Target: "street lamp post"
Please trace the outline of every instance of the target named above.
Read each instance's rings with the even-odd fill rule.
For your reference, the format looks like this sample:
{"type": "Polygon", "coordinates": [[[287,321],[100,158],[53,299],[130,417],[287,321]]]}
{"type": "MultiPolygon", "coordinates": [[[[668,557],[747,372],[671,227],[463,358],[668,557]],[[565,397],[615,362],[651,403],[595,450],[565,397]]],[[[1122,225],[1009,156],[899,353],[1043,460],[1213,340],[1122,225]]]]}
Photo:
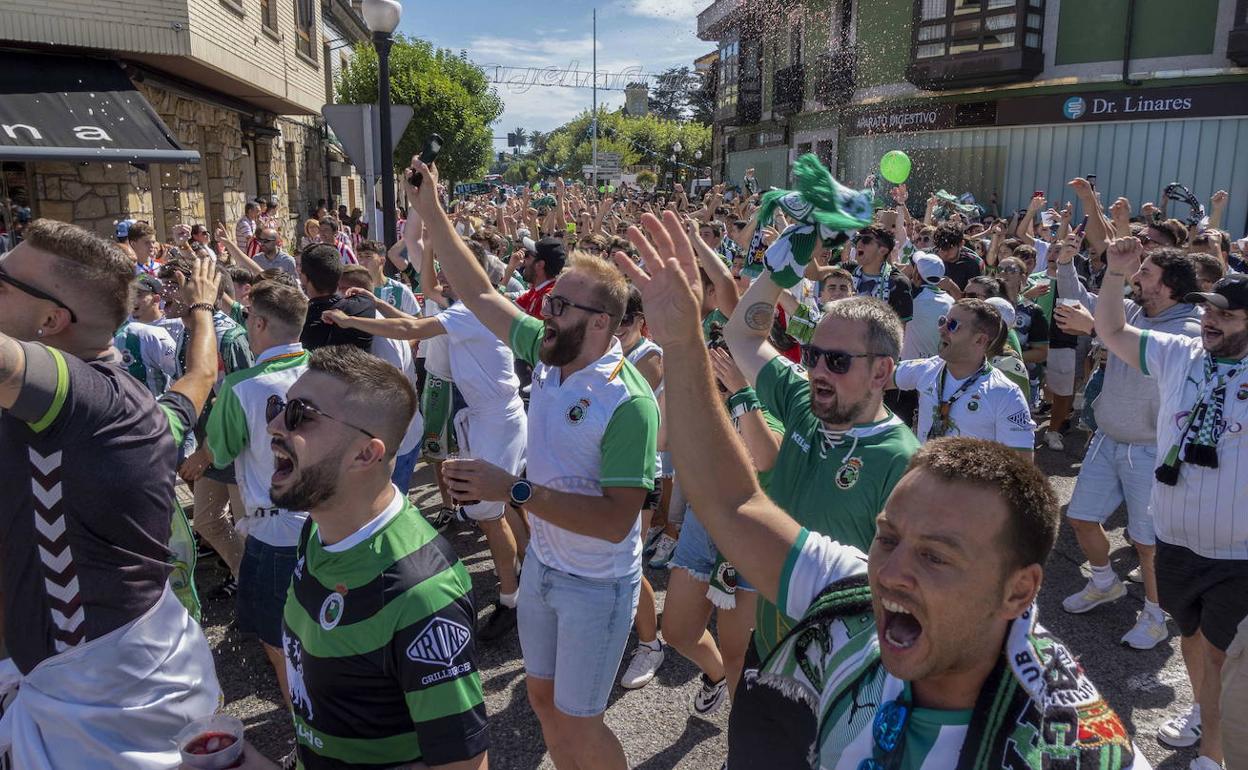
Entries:
{"type": "Polygon", "coordinates": [[[361,10],[366,25],[371,32],[379,63],[378,93],[379,97],[379,121],[382,191],[381,213],[382,217],[383,239],[388,249],[396,240],[394,168],[391,123],[389,56],[392,43],[392,34],[399,24],[402,8],[399,0],[364,0],[361,10]]]}

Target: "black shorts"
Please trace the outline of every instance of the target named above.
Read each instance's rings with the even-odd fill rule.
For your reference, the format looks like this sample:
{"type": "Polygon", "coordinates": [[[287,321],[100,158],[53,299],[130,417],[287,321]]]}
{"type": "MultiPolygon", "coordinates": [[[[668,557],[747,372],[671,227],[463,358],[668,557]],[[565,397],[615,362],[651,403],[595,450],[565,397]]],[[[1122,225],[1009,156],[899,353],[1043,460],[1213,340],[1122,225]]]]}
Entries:
{"type": "Polygon", "coordinates": [[[1155,568],[1160,605],[1176,622],[1183,636],[1193,636],[1198,630],[1219,650],[1225,651],[1234,639],[1239,624],[1248,614],[1248,560],[1213,559],[1202,556],[1184,547],[1168,544],[1159,539],[1156,544],[1155,568]]]}

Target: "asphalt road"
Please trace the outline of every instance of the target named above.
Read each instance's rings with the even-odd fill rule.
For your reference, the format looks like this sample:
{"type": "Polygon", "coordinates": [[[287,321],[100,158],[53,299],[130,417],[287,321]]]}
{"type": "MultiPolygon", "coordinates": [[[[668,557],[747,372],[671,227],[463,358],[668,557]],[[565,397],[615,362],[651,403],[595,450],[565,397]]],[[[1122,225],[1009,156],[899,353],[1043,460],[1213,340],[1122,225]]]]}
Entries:
{"type": "MultiPolygon", "coordinates": [[[[1177,628],[1171,623],[1172,639],[1150,651],[1135,651],[1119,645],[1119,638],[1130,628],[1143,601],[1142,586],[1129,583],[1129,596],[1079,617],[1064,613],[1060,600],[1083,586],[1088,569],[1069,528],[1064,527],[1056,551],[1048,563],[1040,601],[1040,620],[1068,644],[1125,722],[1140,748],[1155,768],[1184,769],[1195,755],[1193,750],[1174,751],[1157,742],[1154,731],[1178,708],[1185,708],[1192,698],[1178,646],[1177,628]]],[[[606,719],[625,747],[630,766],[642,770],[690,769],[717,770],[726,754],[727,707],[709,719],[694,717],[689,704],[698,688],[698,670],[671,649],[655,680],[639,691],[614,689],[606,719]]],[[[212,645],[226,699],[225,711],[244,720],[249,740],[276,760],[292,747],[293,733],[270,669],[256,639],[245,637],[228,625],[234,613],[229,599],[205,600],[205,630],[212,645]]],[[[491,767],[497,770],[530,770],[555,767],[545,752],[538,721],[527,703],[519,645],[514,634],[501,642],[479,648],[483,684],[491,723],[491,767]]],[[[475,529],[456,523],[446,534],[472,574],[478,608],[483,611],[497,598],[497,587],[484,537],[475,529]]],[[[1069,500],[1082,456],[1081,433],[1071,432],[1066,453],[1038,450],[1040,466],[1050,475],[1064,505],[1069,500]]],[[[1133,549],[1122,537],[1126,514],[1121,509],[1111,520],[1112,560],[1121,577],[1137,564],[1133,549]]],[[[410,495],[423,510],[432,510],[436,495],[430,468],[420,465],[410,495]]],[[[201,595],[207,595],[225,572],[215,559],[201,565],[198,576],[201,595]]],[[[667,573],[647,570],[663,607],[667,573]]]]}

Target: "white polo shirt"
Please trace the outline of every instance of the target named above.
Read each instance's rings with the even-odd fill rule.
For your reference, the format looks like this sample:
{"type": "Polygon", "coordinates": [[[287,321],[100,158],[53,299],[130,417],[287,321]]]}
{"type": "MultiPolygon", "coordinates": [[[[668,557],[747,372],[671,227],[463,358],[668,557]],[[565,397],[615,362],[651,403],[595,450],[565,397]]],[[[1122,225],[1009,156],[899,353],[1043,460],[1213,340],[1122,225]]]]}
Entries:
{"type": "Polygon", "coordinates": [[[274,463],[267,427],[266,407],[269,396],[278,395],[284,399],[289,388],[306,371],[309,355],[299,343],[271,347],[260,354],[255,366],[227,375],[207,422],[207,442],[215,467],[224,468],[233,462],[247,516],[237,523],[242,532],[272,546],[295,546],[307,516],[306,512],[292,512],[274,507],[269,495],[274,463]]]}
{"type": "MultiPolygon", "coordinates": [[[[993,366],[986,376],[976,372],[977,381],[959,396],[950,407],[948,436],[964,436],[999,442],[1011,448],[1033,451],[1035,425],[1025,398],[1019,387],[993,366]]],[[[924,443],[936,416],[940,401],[952,398],[966,380],[946,375],[942,394],[937,392],[945,362],[940,356],[899,362],[893,376],[899,389],[919,391],[918,439],[924,443]]]]}
{"type": "MultiPolygon", "coordinates": [[[[1157,538],[1168,544],[1181,546],[1209,559],[1248,560],[1248,471],[1248,361],[1235,362],[1216,360],[1216,376],[1227,377],[1222,420],[1215,433],[1219,468],[1209,468],[1182,462],[1177,485],[1153,484],[1151,502],[1157,538]]],[[[1201,339],[1144,329],[1141,340],[1140,361],[1142,372],[1158,381],[1161,408],[1157,421],[1157,457],[1159,464],[1179,439],[1182,427],[1205,385],[1205,351],[1201,339]]]]}
{"type": "MultiPolygon", "coordinates": [[[[653,392],[644,377],[624,357],[617,339],[603,357],[563,381],[560,368],[541,364],[538,353],[544,333],[544,322],[524,314],[513,322],[509,341],[514,354],[534,365],[528,419],[527,478],[535,484],[568,493],[601,497],[603,487],[633,487],[653,489],[659,414],[653,392]]],[[[531,529],[530,552],[545,566],[582,577],[606,579],[637,577],[641,570],[640,509],[628,536],[619,543],[571,532],[530,513],[528,517],[531,529]]]]}

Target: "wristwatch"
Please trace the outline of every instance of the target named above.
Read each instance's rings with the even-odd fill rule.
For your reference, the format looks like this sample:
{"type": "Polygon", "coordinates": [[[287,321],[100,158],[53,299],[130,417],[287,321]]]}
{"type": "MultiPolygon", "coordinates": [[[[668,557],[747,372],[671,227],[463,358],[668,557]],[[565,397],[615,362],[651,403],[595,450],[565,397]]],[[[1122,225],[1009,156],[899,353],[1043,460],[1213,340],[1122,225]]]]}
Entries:
{"type": "Polygon", "coordinates": [[[527,503],[533,495],[533,487],[532,483],[525,479],[517,479],[510,488],[510,503],[514,506],[521,507],[527,503]]]}

